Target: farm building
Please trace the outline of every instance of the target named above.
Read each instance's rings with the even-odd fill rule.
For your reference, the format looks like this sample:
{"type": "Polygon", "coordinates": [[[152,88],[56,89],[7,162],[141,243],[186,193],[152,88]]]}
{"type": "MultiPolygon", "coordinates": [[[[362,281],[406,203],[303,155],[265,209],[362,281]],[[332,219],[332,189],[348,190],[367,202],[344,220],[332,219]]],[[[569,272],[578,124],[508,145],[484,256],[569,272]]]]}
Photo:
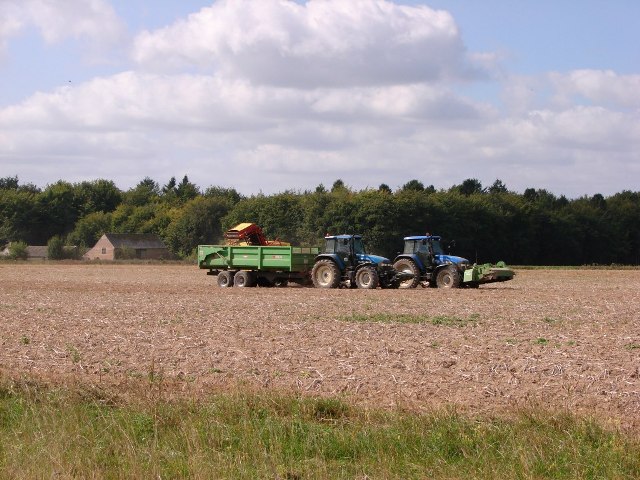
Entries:
{"type": "Polygon", "coordinates": [[[171,258],[171,254],[160,238],[160,237],[154,234],[131,234],[105,233],[97,242],[93,248],[83,255],[83,259],[92,260],[96,259],[105,260],[112,260],[124,258],[147,259],[167,259],[171,258]]]}
{"type": "MultiPolygon", "coordinates": [[[[27,246],[26,251],[27,259],[32,260],[40,260],[47,259],[48,251],[48,246],[27,246]]],[[[9,243],[0,253],[1,256],[9,257],[11,253],[11,243],[9,243]]]]}
{"type": "Polygon", "coordinates": [[[33,246],[29,245],[27,248],[27,258],[30,260],[42,260],[47,259],[48,255],[48,246],[33,246]]]}

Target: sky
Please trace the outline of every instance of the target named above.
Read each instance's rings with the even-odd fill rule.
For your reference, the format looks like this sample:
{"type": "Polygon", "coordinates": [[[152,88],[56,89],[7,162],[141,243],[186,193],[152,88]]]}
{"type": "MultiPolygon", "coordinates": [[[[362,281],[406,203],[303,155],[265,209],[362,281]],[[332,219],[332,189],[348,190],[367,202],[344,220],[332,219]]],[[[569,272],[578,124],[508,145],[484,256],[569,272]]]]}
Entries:
{"type": "Polygon", "coordinates": [[[0,0],[0,177],[18,176],[20,182],[44,187],[61,179],[72,182],[109,178],[124,191],[149,176],[161,185],[184,176],[203,189],[212,186],[232,187],[244,194],[313,190],[320,184],[330,187],[337,178],[353,189],[377,188],[383,182],[395,190],[413,178],[442,190],[474,177],[487,187],[499,178],[512,192],[534,187],[572,198],[599,193],[608,196],[624,190],[640,191],[640,4],[637,0],[582,0],[578,2],[543,0],[296,0],[0,0]]]}

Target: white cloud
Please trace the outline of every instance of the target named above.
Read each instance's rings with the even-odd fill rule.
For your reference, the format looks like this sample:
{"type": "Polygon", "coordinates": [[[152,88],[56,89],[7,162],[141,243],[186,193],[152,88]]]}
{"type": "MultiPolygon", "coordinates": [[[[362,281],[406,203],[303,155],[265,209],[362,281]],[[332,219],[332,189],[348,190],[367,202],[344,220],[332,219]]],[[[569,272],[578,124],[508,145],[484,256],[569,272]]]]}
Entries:
{"type": "Polygon", "coordinates": [[[476,104],[439,88],[424,85],[310,90],[251,85],[248,81],[198,75],[161,75],[126,72],[46,94],[36,94],[21,104],[0,110],[0,159],[6,168],[22,162],[34,162],[21,170],[35,175],[47,172],[46,164],[88,178],[100,174],[89,166],[99,165],[105,168],[103,176],[110,177],[108,166],[133,178],[134,183],[151,172],[144,165],[154,162],[153,176],[160,179],[184,173],[203,186],[220,182],[216,172],[224,172],[226,184],[236,184],[247,193],[295,188],[311,188],[321,182],[328,184],[340,176],[357,189],[386,183],[398,187],[411,177],[445,187],[470,177],[480,178],[486,185],[500,177],[511,188],[543,187],[571,195],[599,191],[610,193],[603,179],[623,183],[639,173],[632,169],[640,147],[640,113],[618,112],[602,107],[576,106],[565,109],[539,109],[504,117],[494,108],[476,104]],[[451,114],[446,107],[468,109],[468,115],[451,114]]]}
{"type": "Polygon", "coordinates": [[[502,88],[502,99],[506,108],[511,114],[518,115],[526,114],[530,110],[543,106],[546,102],[546,97],[541,105],[541,97],[548,96],[547,83],[542,79],[535,76],[512,75],[503,79],[502,88]]]}
{"type": "Polygon", "coordinates": [[[0,47],[5,48],[6,46],[7,39],[15,35],[19,32],[23,25],[22,21],[15,6],[11,4],[0,3],[0,47]]]}
{"type": "Polygon", "coordinates": [[[456,96],[447,90],[423,85],[403,85],[360,88],[300,90],[267,86],[253,86],[245,80],[231,80],[220,76],[143,74],[134,72],[124,72],[110,77],[100,78],[75,86],[67,86],[50,93],[37,93],[22,103],[0,110],[0,125],[7,129],[39,127],[48,130],[85,129],[117,130],[127,128],[192,129],[259,131],[281,123],[294,130],[291,123],[305,119],[312,122],[323,122],[373,124],[391,121],[428,121],[446,123],[452,121],[474,121],[489,115],[487,108],[456,96]]]}
{"type": "Polygon", "coordinates": [[[576,70],[565,74],[556,72],[549,73],[549,79],[557,92],[556,100],[563,104],[569,104],[575,102],[575,97],[580,96],[593,103],[620,108],[640,108],[640,75],[620,75],[610,70],[576,70]]]}
{"type": "Polygon", "coordinates": [[[391,118],[395,118],[399,121],[412,121],[419,120],[446,123],[456,121],[473,122],[480,118],[492,115],[491,109],[455,95],[450,91],[441,87],[434,87],[427,84],[394,85],[392,86],[337,89],[325,89],[315,92],[312,107],[313,111],[328,117],[351,118],[360,121],[387,121],[391,118]]]}
{"type": "Polygon", "coordinates": [[[55,43],[68,38],[81,38],[91,40],[95,42],[114,43],[121,39],[124,31],[124,26],[107,0],[64,0],[60,1],[46,0],[1,0],[0,5],[0,47],[5,48],[10,38],[18,34],[27,27],[32,26],[38,30],[47,43],[55,43]]]}
{"type": "Polygon", "coordinates": [[[410,83],[470,78],[480,72],[467,56],[455,22],[448,12],[432,10],[425,6],[401,6],[386,0],[311,0],[302,5],[286,0],[220,0],[212,5],[166,28],[141,34],[136,38],[133,55],[141,67],[167,71],[194,67],[221,71],[228,76],[246,78],[252,83],[305,88],[410,83]]]}
{"type": "Polygon", "coordinates": [[[607,152],[625,151],[634,146],[640,146],[640,116],[637,112],[629,114],[622,112],[613,111],[600,107],[575,106],[569,109],[558,112],[547,111],[534,113],[540,116],[540,123],[544,125],[550,144],[574,151],[584,150],[607,152]]]}
{"type": "Polygon", "coordinates": [[[557,109],[566,109],[577,104],[606,107],[615,110],[619,109],[627,110],[640,108],[640,74],[623,75],[610,70],[593,70],[583,69],[564,72],[552,72],[536,75],[506,75],[503,81],[503,100],[508,108],[513,112],[523,113],[529,110],[543,108],[549,105],[557,109]]]}

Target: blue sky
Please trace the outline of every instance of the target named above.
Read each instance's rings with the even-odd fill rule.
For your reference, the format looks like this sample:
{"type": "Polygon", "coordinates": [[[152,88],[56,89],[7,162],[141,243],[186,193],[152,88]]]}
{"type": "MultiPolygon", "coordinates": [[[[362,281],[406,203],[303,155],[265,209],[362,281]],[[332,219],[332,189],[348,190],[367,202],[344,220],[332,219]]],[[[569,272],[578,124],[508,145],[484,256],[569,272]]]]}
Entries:
{"type": "Polygon", "coordinates": [[[542,188],[571,197],[640,189],[640,28],[640,1],[525,2],[450,0],[318,0],[291,2],[276,0],[161,1],[91,0],[0,0],[0,176],[18,175],[21,182],[43,186],[63,178],[72,182],[107,177],[126,190],[148,175],[160,183],[185,174],[203,189],[211,185],[234,186],[245,194],[314,188],[340,178],[354,188],[374,188],[384,182],[395,188],[414,178],[442,189],[474,177],[489,185],[498,177],[511,189],[542,188]]]}
{"type": "Polygon", "coordinates": [[[640,14],[640,3],[634,0],[617,0],[609,2],[602,0],[586,0],[578,2],[550,0],[526,1],[484,0],[480,2],[469,0],[439,0],[430,2],[429,6],[450,10],[461,28],[463,37],[471,48],[486,51],[504,51],[508,57],[505,62],[510,71],[525,74],[534,74],[552,70],[563,71],[577,69],[613,69],[620,73],[637,73],[640,62],[640,49],[634,47],[640,39],[637,20],[640,14]]]}

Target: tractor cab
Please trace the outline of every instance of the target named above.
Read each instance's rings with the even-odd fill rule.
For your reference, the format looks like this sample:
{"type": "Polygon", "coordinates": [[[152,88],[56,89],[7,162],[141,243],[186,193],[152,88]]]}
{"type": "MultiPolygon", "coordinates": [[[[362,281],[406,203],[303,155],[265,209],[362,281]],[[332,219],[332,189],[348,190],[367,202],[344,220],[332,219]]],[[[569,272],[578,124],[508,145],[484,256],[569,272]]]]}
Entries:
{"type": "Polygon", "coordinates": [[[409,237],[405,238],[405,241],[403,254],[417,256],[423,265],[432,265],[434,262],[434,256],[444,254],[441,244],[441,238],[430,236],[428,237],[409,237]]]}
{"type": "Polygon", "coordinates": [[[325,237],[325,245],[324,252],[329,254],[334,253],[351,253],[351,252],[353,246],[353,253],[360,254],[365,254],[365,248],[361,236],[357,235],[340,235],[338,236],[329,236],[325,237]]]}
{"type": "Polygon", "coordinates": [[[452,264],[464,267],[468,265],[469,261],[464,258],[452,255],[446,253],[442,244],[442,240],[440,236],[435,236],[428,235],[424,236],[419,236],[405,237],[404,242],[404,247],[403,256],[411,256],[417,263],[425,268],[432,266],[447,264],[452,264]]]}
{"type": "Polygon", "coordinates": [[[345,267],[354,267],[362,263],[368,262],[373,264],[390,263],[389,259],[375,255],[367,254],[365,245],[361,235],[335,235],[335,236],[325,236],[325,245],[323,250],[323,254],[332,256],[339,265],[341,264],[345,267]]]}

